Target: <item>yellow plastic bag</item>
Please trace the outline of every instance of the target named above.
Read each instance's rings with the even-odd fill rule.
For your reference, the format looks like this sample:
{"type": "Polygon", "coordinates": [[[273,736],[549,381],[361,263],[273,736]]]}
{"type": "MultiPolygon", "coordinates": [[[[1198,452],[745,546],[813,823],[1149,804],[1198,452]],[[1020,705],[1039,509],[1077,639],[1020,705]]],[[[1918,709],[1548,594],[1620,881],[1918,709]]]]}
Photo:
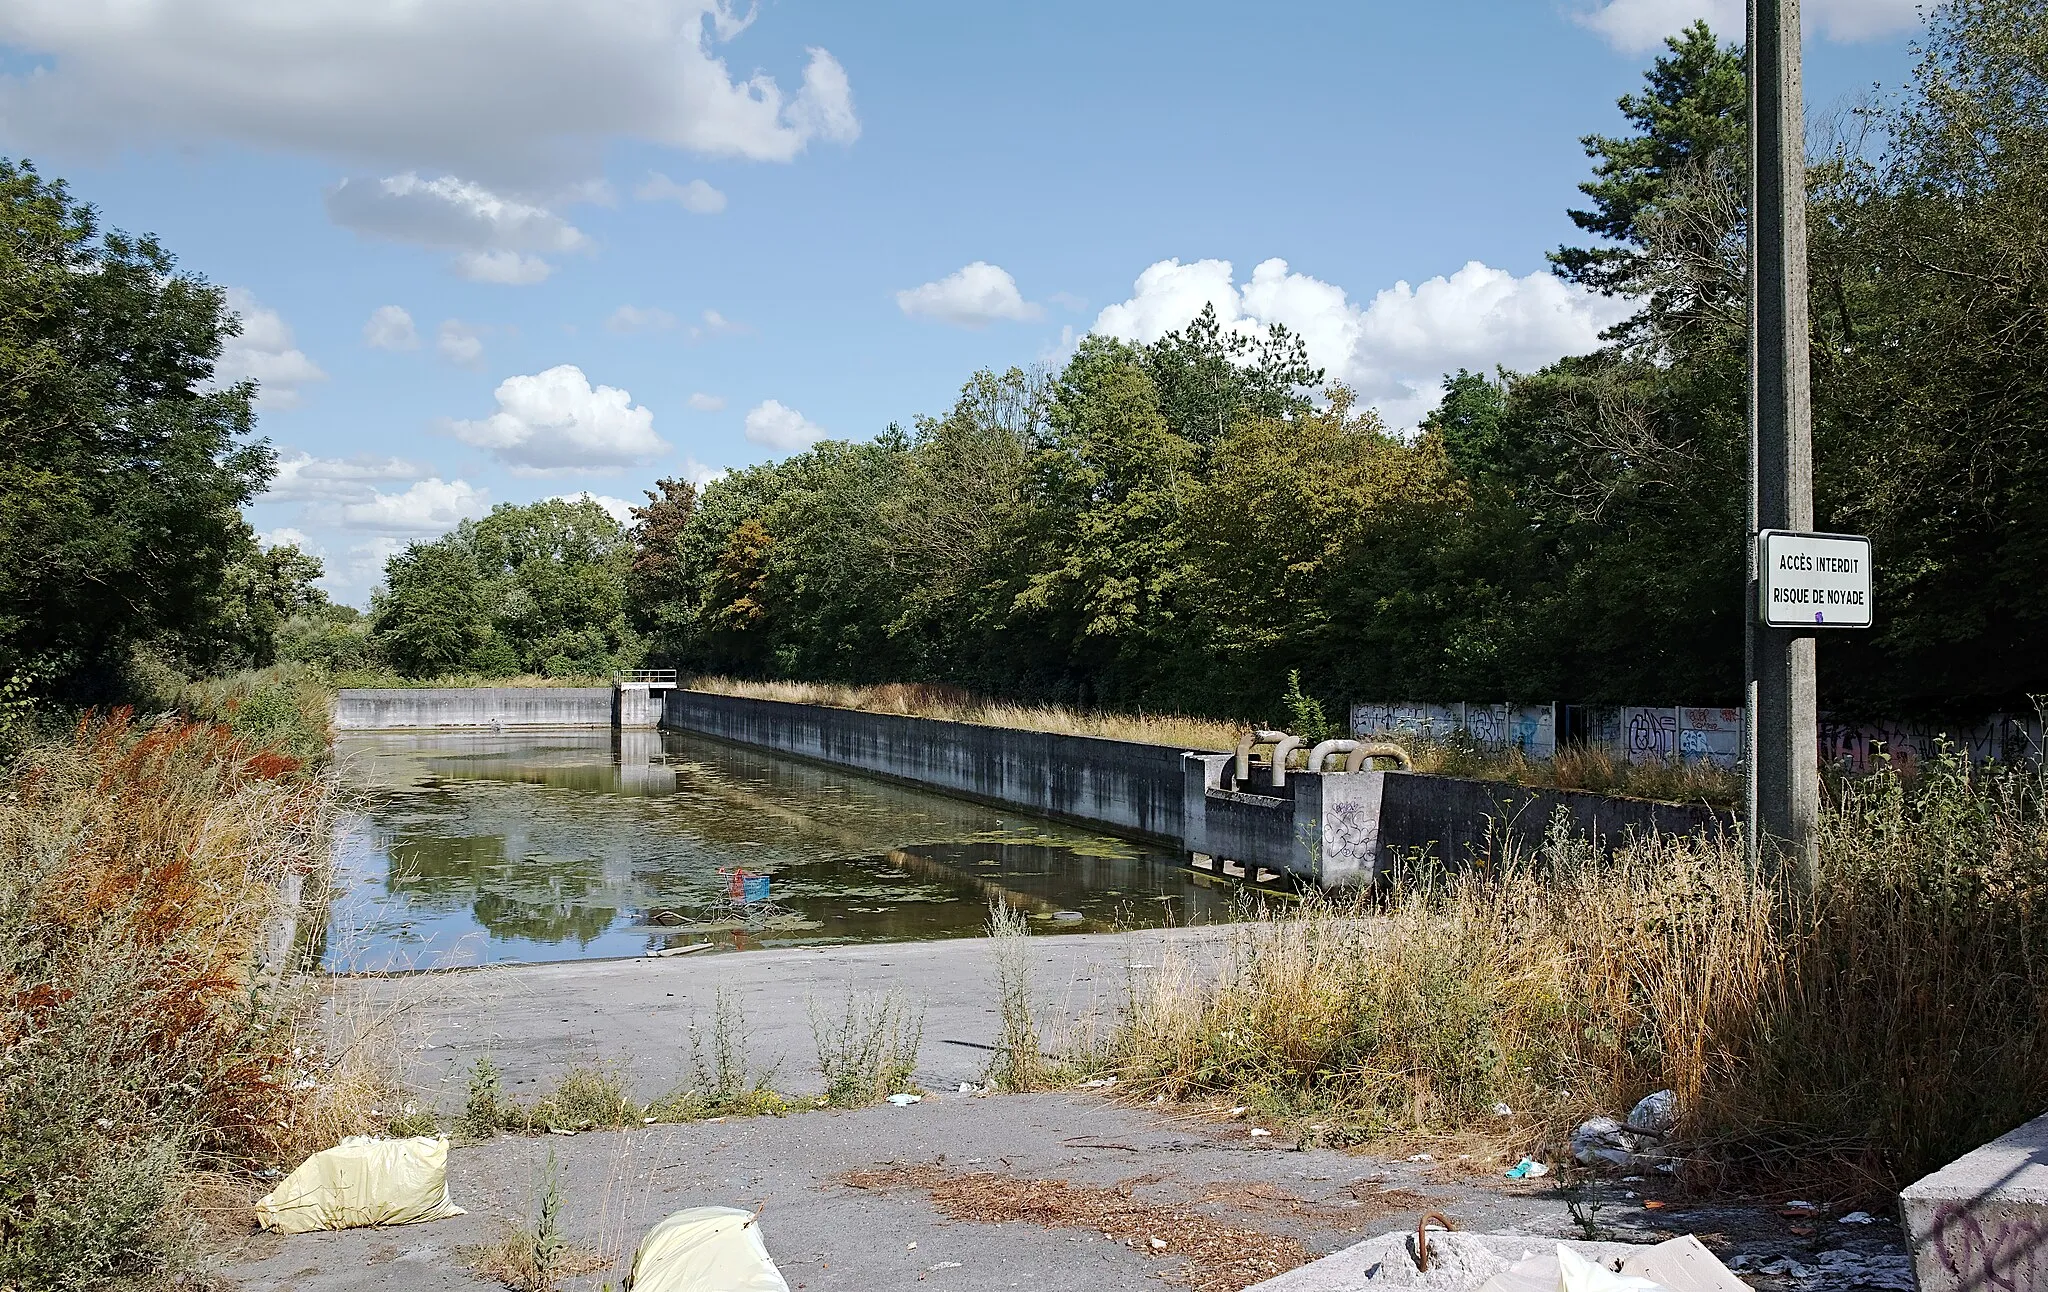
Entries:
{"type": "Polygon", "coordinates": [[[768,1254],[754,1213],[729,1207],[705,1206],[672,1213],[649,1230],[638,1246],[627,1286],[638,1292],[789,1292],[788,1286],[768,1254]]]}
{"type": "Polygon", "coordinates": [[[348,1137],[336,1147],[315,1153],[254,1205],[261,1228],[289,1233],[431,1221],[465,1214],[450,1201],[445,1177],[449,1142],[444,1136],[391,1139],[348,1137]]]}

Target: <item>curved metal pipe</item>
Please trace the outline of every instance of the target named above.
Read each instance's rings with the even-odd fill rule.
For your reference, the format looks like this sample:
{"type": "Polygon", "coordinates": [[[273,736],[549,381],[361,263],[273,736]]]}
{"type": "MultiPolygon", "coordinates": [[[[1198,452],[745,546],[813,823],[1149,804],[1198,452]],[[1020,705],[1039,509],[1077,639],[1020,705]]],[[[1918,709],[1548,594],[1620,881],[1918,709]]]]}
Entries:
{"type": "Polygon", "coordinates": [[[1334,739],[1322,741],[1314,746],[1307,758],[1305,769],[1312,772],[1322,772],[1325,759],[1334,754],[1349,754],[1356,749],[1358,742],[1350,739],[1334,739]]]}
{"type": "Polygon", "coordinates": [[[1413,760],[1409,753],[1398,745],[1387,742],[1364,742],[1358,744],[1348,755],[1345,766],[1347,772],[1361,771],[1366,762],[1373,758],[1389,758],[1395,760],[1402,771],[1413,771],[1413,760]]]}
{"type": "Polygon", "coordinates": [[[1418,1222],[1417,1231],[1417,1254],[1418,1272],[1427,1274],[1429,1267],[1429,1255],[1426,1236],[1428,1225],[1434,1220],[1443,1230],[1455,1232],[1455,1224],[1441,1213],[1426,1213],[1418,1222]]]}
{"type": "Polygon", "coordinates": [[[1272,784],[1276,787],[1283,787],[1286,782],[1286,763],[1293,750],[1305,744],[1304,737],[1289,735],[1274,745],[1272,776],[1272,784]]]}
{"type": "Polygon", "coordinates": [[[1242,736],[1237,747],[1236,780],[1240,784],[1250,779],[1250,758],[1254,745],[1262,743],[1275,743],[1289,738],[1285,732],[1259,729],[1248,732],[1242,736]]]}

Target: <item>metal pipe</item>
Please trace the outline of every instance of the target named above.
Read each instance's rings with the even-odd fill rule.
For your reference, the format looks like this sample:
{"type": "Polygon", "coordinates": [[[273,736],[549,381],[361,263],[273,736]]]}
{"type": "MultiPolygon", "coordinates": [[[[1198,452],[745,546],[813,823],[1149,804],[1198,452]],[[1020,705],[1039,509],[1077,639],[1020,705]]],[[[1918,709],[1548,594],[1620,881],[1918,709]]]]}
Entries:
{"type": "Polygon", "coordinates": [[[1357,747],[1358,741],[1347,739],[1334,739],[1323,741],[1315,745],[1308,756],[1305,766],[1306,770],[1321,773],[1325,759],[1334,754],[1351,754],[1357,747]]]}
{"type": "Polygon", "coordinates": [[[1236,782],[1241,784],[1251,779],[1250,758],[1254,745],[1262,743],[1275,743],[1289,738],[1285,732],[1259,729],[1248,732],[1242,736],[1237,747],[1236,782]]]}
{"type": "Polygon", "coordinates": [[[1429,1256],[1426,1235],[1428,1225],[1433,1221],[1446,1231],[1455,1231],[1455,1224],[1441,1213],[1426,1213],[1418,1222],[1417,1233],[1417,1254],[1418,1272],[1427,1273],[1429,1266],[1429,1256]]]}
{"type": "Polygon", "coordinates": [[[1369,760],[1375,758],[1389,758],[1395,760],[1402,771],[1413,771],[1413,761],[1409,753],[1399,745],[1385,742],[1363,742],[1350,752],[1345,765],[1345,772],[1359,772],[1369,760]]]}
{"type": "Polygon", "coordinates": [[[1289,735],[1274,745],[1273,757],[1272,784],[1276,787],[1283,787],[1286,782],[1286,761],[1295,749],[1305,744],[1304,737],[1289,735]]]}

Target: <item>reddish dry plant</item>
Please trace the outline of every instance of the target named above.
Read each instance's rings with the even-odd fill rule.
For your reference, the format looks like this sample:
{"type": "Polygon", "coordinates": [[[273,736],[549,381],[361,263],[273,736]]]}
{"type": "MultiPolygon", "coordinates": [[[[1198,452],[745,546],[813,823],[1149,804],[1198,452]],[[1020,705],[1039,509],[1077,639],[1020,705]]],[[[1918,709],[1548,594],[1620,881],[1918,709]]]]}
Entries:
{"type": "Polygon", "coordinates": [[[68,738],[31,748],[10,771],[0,799],[0,1107],[0,1156],[23,1164],[0,1185],[0,1284],[40,1287],[33,1270],[59,1262],[110,1274],[143,1266],[162,1252],[161,1213],[175,1201],[175,1180],[193,1170],[247,1167],[281,1158],[301,1100],[300,1000],[288,987],[289,965],[265,963],[265,951],[299,888],[323,894],[333,797],[326,781],[301,775],[298,761],[206,723],[141,723],[126,709],[84,718],[68,738]]]}

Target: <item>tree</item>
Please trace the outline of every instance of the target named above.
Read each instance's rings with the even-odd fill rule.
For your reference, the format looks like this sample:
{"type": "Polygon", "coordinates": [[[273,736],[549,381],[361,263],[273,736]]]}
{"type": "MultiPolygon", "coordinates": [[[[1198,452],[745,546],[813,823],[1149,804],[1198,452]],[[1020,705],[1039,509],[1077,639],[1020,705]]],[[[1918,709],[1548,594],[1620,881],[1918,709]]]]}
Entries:
{"type": "Polygon", "coordinates": [[[1579,186],[1591,201],[1591,209],[1568,212],[1575,225],[1609,244],[1592,248],[1561,247],[1549,257],[1559,276],[1610,295],[1633,294],[1642,273],[1645,227],[1686,177],[1718,163],[1739,168],[1746,153],[1747,85],[1740,48],[1721,45],[1703,19],[1667,40],[1668,55],[1659,57],[1646,75],[1646,92],[1622,96],[1617,105],[1637,133],[1619,137],[1590,134],[1581,139],[1587,156],[1595,160],[1594,177],[1579,186]]]}
{"type": "Polygon", "coordinates": [[[523,506],[502,503],[481,521],[465,521],[442,539],[413,544],[387,562],[385,587],[373,599],[371,643],[395,668],[414,677],[466,670],[494,676],[524,671],[544,675],[594,674],[637,665],[644,647],[625,615],[632,547],[620,525],[594,501],[550,499],[523,506]]]}
{"type": "Polygon", "coordinates": [[[178,268],[172,255],[153,238],[100,230],[94,209],[74,199],[62,181],[45,180],[30,163],[0,159],[0,678],[28,677],[43,693],[82,696],[106,693],[132,644],[177,632],[202,636],[225,571],[247,548],[240,510],[271,478],[272,453],[252,435],[254,382],[210,389],[222,343],[240,331],[221,290],[178,268]]]}

